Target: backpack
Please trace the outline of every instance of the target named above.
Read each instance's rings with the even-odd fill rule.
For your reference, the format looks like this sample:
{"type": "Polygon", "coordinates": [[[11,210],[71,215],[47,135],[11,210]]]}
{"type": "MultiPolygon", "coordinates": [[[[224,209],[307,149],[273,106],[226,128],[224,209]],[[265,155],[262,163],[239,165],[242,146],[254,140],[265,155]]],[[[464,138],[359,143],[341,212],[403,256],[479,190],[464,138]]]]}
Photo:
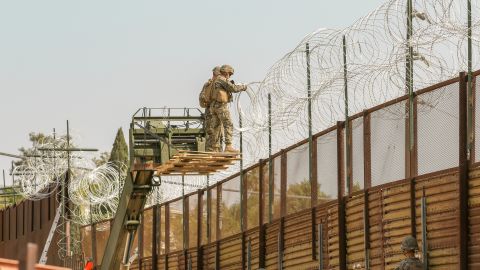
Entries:
{"type": "Polygon", "coordinates": [[[214,85],[212,80],[210,80],[206,83],[205,83],[199,95],[199,103],[202,108],[207,108],[209,105],[211,101],[211,98],[213,90],[213,85],[214,85]]]}

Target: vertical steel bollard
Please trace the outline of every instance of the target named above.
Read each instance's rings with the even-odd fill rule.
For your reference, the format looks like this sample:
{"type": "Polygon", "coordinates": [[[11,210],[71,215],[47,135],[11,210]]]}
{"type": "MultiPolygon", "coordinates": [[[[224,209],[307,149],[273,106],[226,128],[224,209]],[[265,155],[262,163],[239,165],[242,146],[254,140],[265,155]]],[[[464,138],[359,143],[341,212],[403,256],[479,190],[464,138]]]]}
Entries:
{"type": "Polygon", "coordinates": [[[318,246],[319,260],[319,270],[323,270],[324,269],[323,266],[324,262],[323,257],[323,244],[324,246],[323,239],[323,223],[320,223],[318,226],[318,236],[319,242],[318,246]]]}
{"type": "Polygon", "coordinates": [[[423,265],[423,269],[426,270],[428,269],[428,258],[427,231],[427,222],[426,218],[427,218],[425,190],[423,190],[423,194],[421,202],[421,211],[422,231],[422,249],[423,265]]]}
{"type": "Polygon", "coordinates": [[[278,269],[283,269],[283,251],[281,241],[282,236],[281,238],[280,232],[278,235],[277,242],[278,258],[278,263],[277,261],[278,266],[278,269]]]}
{"type": "Polygon", "coordinates": [[[248,241],[247,252],[247,269],[250,270],[252,269],[251,264],[251,239],[250,237],[248,241]]]}
{"type": "Polygon", "coordinates": [[[364,247],[365,265],[365,270],[369,270],[370,269],[369,255],[369,245],[368,240],[369,242],[368,231],[368,220],[367,211],[365,211],[365,206],[364,209],[363,213],[364,223],[364,247]]]}

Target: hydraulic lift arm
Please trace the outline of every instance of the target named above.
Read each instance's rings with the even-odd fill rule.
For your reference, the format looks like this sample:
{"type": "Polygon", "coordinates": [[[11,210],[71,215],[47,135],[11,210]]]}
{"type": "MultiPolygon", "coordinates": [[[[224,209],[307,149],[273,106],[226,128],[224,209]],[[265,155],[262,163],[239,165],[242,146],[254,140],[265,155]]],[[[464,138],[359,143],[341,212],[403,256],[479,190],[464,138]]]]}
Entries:
{"type": "Polygon", "coordinates": [[[102,261],[100,269],[105,270],[120,269],[120,265],[128,263],[129,254],[132,246],[136,231],[140,222],[140,217],[148,195],[152,188],[152,184],[153,170],[138,170],[129,173],[126,179],[115,217],[112,225],[102,261]]]}

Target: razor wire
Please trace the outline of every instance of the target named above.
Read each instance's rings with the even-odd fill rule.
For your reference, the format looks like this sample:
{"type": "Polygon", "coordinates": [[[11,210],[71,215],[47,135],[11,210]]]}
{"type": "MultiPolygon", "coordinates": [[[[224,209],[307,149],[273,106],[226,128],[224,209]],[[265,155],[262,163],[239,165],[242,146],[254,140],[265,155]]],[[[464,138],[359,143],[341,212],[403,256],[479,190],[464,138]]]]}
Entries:
{"type": "MultiPolygon", "coordinates": [[[[320,29],[308,35],[291,51],[273,65],[260,83],[250,84],[245,94],[236,95],[233,105],[233,119],[243,118],[242,129],[234,120],[236,137],[243,132],[244,164],[252,164],[262,158],[268,157],[268,128],[272,129],[272,153],[308,137],[308,124],[311,119],[314,134],[333,125],[338,121],[345,119],[344,87],[343,36],[346,40],[346,56],[349,103],[348,112],[351,115],[406,94],[406,70],[408,46],[413,47],[414,90],[418,90],[458,76],[459,72],[467,70],[467,0],[415,0],[413,15],[413,36],[407,42],[407,0],[390,0],[369,14],[345,29],[320,29]],[[307,71],[306,44],[309,44],[311,89],[311,100],[307,96],[307,71]],[[268,122],[267,94],[271,95],[272,103],[271,126],[268,122]],[[312,115],[310,120],[306,110],[310,100],[312,104],[312,115]]],[[[480,2],[472,1],[473,20],[472,25],[473,61],[473,69],[479,69],[480,65],[478,48],[480,47],[480,2]]],[[[386,112],[384,117],[404,118],[408,112],[403,108],[386,112]]],[[[422,100],[433,105],[422,107],[427,109],[435,106],[437,100],[422,100]]]]}
{"type": "MultiPolygon", "coordinates": [[[[458,76],[459,72],[467,70],[467,0],[413,0],[413,35],[407,41],[407,0],[390,0],[344,29],[331,29],[321,28],[308,35],[292,50],[274,64],[261,82],[250,83],[246,92],[234,96],[234,101],[231,106],[235,143],[238,150],[240,131],[243,137],[243,152],[244,168],[256,162],[260,159],[268,157],[269,146],[269,128],[272,132],[272,154],[308,137],[308,124],[311,119],[314,134],[333,125],[338,121],[345,119],[344,86],[343,37],[346,36],[346,56],[349,103],[348,112],[351,115],[407,94],[406,69],[409,46],[413,47],[413,86],[415,91],[458,76]],[[311,89],[311,100],[307,96],[307,71],[306,44],[309,44],[311,89]],[[268,120],[268,93],[272,101],[271,125],[268,120]],[[309,100],[312,104],[312,115],[310,120],[307,113],[309,100]],[[242,120],[242,127],[237,123],[240,116],[242,120]]],[[[480,68],[480,2],[472,0],[472,42],[474,51],[472,61],[474,70],[480,68]]],[[[402,106],[391,106],[381,112],[377,117],[393,120],[405,118],[408,111],[402,106]]],[[[177,185],[165,184],[157,191],[164,197],[159,201],[166,201],[182,195],[177,185]]],[[[209,177],[209,184],[213,184],[239,171],[239,163],[209,177]]],[[[420,110],[433,110],[441,97],[433,94],[429,100],[422,100],[425,105],[420,110]]],[[[189,177],[187,182],[206,183],[206,177],[194,178],[189,177]]]]}

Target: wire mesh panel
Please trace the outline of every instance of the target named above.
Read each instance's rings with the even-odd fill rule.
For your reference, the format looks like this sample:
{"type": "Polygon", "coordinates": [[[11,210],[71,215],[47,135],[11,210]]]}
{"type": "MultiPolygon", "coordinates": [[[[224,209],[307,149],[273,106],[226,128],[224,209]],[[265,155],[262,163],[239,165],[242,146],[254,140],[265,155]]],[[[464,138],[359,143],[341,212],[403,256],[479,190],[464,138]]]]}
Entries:
{"type": "Polygon", "coordinates": [[[417,96],[418,116],[418,173],[423,174],[458,166],[459,118],[459,83],[455,83],[421,95],[417,96]]]}
{"type": "Polygon", "coordinates": [[[143,256],[146,257],[152,256],[152,247],[153,219],[153,209],[151,208],[146,210],[145,210],[143,214],[143,256]]]}
{"type": "Polygon", "coordinates": [[[221,194],[220,217],[220,223],[221,237],[224,238],[236,233],[240,232],[241,226],[240,201],[241,203],[240,182],[240,177],[238,176],[226,182],[222,183],[221,194]]]}
{"type": "Polygon", "coordinates": [[[309,154],[308,143],[299,146],[287,152],[287,182],[286,199],[287,197],[286,206],[286,213],[289,214],[297,212],[303,209],[310,208],[311,206],[311,188],[309,176],[309,154]]]}
{"type": "Polygon", "coordinates": [[[272,219],[274,220],[280,218],[280,214],[281,214],[280,210],[281,206],[280,199],[281,201],[281,156],[277,156],[279,157],[274,158],[273,163],[273,187],[271,193],[273,194],[272,213],[272,219]]]}
{"type": "Polygon", "coordinates": [[[211,242],[218,240],[217,239],[217,218],[218,210],[217,212],[218,207],[217,198],[217,186],[216,186],[212,188],[211,187],[210,192],[211,207],[210,212],[211,212],[210,217],[210,230],[211,242]]]}
{"type": "Polygon", "coordinates": [[[269,172],[268,161],[263,167],[262,173],[263,175],[263,199],[264,199],[263,203],[264,207],[263,212],[264,213],[263,218],[263,222],[268,224],[269,220],[269,200],[270,202],[269,193],[269,172]]]}
{"type": "Polygon", "coordinates": [[[260,189],[259,172],[260,168],[258,166],[245,173],[246,189],[246,209],[247,225],[247,229],[253,228],[259,226],[259,217],[260,193],[260,189]]]}
{"type": "Polygon", "coordinates": [[[201,242],[202,245],[207,244],[208,240],[207,229],[207,206],[208,208],[207,199],[207,193],[205,190],[202,195],[202,213],[201,217],[202,227],[202,244],[201,242]]]}
{"type": "Polygon", "coordinates": [[[164,205],[160,207],[160,215],[159,230],[160,234],[159,245],[158,250],[159,254],[165,254],[166,246],[166,241],[165,243],[166,237],[166,228],[165,224],[166,218],[165,210],[166,206],[164,205]]]}
{"type": "Polygon", "coordinates": [[[170,236],[170,242],[169,251],[171,252],[183,249],[183,200],[179,199],[169,204],[169,215],[170,227],[169,238],[170,236]]]}
{"type": "Polygon", "coordinates": [[[353,191],[360,190],[364,188],[364,140],[363,129],[364,127],[363,122],[363,118],[357,118],[351,122],[352,136],[352,165],[351,163],[352,169],[352,175],[353,191]]]}
{"type": "Polygon", "coordinates": [[[328,133],[322,136],[317,138],[317,162],[318,200],[319,203],[332,200],[336,198],[338,194],[337,175],[338,175],[337,168],[337,130],[328,133]]]}
{"type": "Polygon", "coordinates": [[[189,248],[198,246],[197,245],[197,241],[198,231],[197,233],[198,225],[198,196],[197,194],[193,194],[188,197],[188,210],[189,208],[188,217],[188,223],[189,229],[188,240],[189,248]]]}
{"type": "Polygon", "coordinates": [[[371,113],[371,156],[372,186],[378,185],[405,178],[405,130],[406,122],[405,118],[406,106],[406,102],[400,102],[395,104],[371,113]]]}

